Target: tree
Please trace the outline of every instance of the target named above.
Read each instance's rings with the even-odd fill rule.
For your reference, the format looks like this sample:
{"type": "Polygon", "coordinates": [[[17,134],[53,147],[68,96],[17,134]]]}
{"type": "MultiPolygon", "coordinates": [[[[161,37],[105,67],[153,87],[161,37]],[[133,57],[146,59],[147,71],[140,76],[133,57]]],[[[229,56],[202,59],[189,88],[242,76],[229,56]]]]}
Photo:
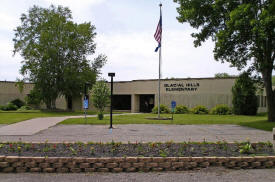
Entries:
{"type": "Polygon", "coordinates": [[[198,32],[191,34],[195,39],[194,43],[195,47],[199,46],[210,37],[215,42],[214,55],[215,59],[222,62],[229,62],[232,66],[236,67],[240,70],[247,68],[250,71],[255,71],[261,74],[263,79],[267,97],[268,115],[268,121],[275,121],[275,92],[272,88],[272,83],[271,79],[274,68],[275,50],[275,1],[271,0],[196,0],[173,0],[180,5],[177,9],[179,15],[177,18],[180,23],[188,22],[192,27],[198,29],[198,32]]]}
{"type": "Polygon", "coordinates": [[[21,14],[21,25],[15,29],[14,48],[14,54],[19,53],[24,59],[20,72],[26,79],[35,84],[35,91],[38,91],[42,100],[46,105],[48,109],[55,109],[55,101],[58,96],[62,95],[66,96],[67,102],[70,102],[74,96],[80,96],[84,91],[84,84],[88,83],[92,85],[96,80],[96,76],[100,73],[100,68],[106,63],[106,56],[100,55],[93,61],[89,60],[88,56],[95,53],[96,46],[94,42],[95,36],[95,27],[90,22],[79,24],[73,22],[71,12],[69,9],[61,6],[56,7],[52,5],[48,9],[35,6],[29,9],[28,14],[21,14]]]}
{"type": "Polygon", "coordinates": [[[103,114],[104,110],[110,102],[110,92],[109,88],[105,82],[106,81],[101,80],[95,83],[92,89],[92,91],[91,100],[95,108],[97,108],[98,112],[98,117],[100,120],[103,119],[103,114]]]}
{"type": "Polygon", "coordinates": [[[258,106],[258,102],[256,94],[257,89],[256,84],[257,81],[253,80],[250,76],[250,73],[246,72],[243,72],[236,80],[234,85],[232,88],[232,92],[233,98],[232,102],[233,106],[233,112],[234,114],[243,115],[256,115],[257,113],[258,106]]]}
{"type": "Polygon", "coordinates": [[[215,76],[215,78],[228,78],[233,77],[227,73],[216,73],[215,76]]]}
{"type": "Polygon", "coordinates": [[[272,85],[275,86],[275,76],[272,76],[272,85]]]}

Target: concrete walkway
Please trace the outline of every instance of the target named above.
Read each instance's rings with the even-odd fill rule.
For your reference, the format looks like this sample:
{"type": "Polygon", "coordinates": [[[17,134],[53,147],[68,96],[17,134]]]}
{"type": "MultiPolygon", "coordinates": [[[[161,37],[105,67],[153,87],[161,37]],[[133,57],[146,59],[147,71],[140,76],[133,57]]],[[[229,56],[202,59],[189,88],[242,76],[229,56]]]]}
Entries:
{"type": "MultiPolygon", "coordinates": [[[[61,122],[67,119],[76,118],[84,118],[84,116],[65,116],[63,117],[52,117],[36,118],[8,125],[0,128],[0,135],[5,136],[20,136],[33,135],[41,131],[49,128],[50,127],[54,126],[60,122],[61,122]]],[[[124,114],[113,114],[116,115],[122,115],[133,114],[131,113],[128,113],[124,114]]],[[[96,117],[96,115],[89,115],[86,117],[96,117]]]]}

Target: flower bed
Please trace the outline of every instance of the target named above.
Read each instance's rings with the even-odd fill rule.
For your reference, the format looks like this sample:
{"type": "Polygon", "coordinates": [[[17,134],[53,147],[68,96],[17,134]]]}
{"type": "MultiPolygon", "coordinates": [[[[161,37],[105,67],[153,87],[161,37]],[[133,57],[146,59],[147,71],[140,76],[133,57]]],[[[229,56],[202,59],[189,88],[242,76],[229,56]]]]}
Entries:
{"type": "Polygon", "coordinates": [[[74,143],[61,143],[56,144],[52,143],[24,143],[20,142],[14,143],[7,142],[0,144],[0,172],[96,172],[123,172],[150,171],[175,171],[195,169],[213,166],[223,166],[236,169],[245,168],[270,168],[275,167],[275,155],[271,142],[261,143],[248,143],[250,142],[234,143],[218,142],[214,143],[208,142],[191,142],[175,143],[171,142],[161,143],[133,143],[125,144],[113,142],[105,144],[101,143],[84,143],[80,142],[74,143]]]}
{"type": "Polygon", "coordinates": [[[26,143],[20,142],[14,143],[8,142],[0,144],[0,155],[11,156],[15,156],[56,157],[126,157],[130,156],[135,157],[139,156],[142,157],[191,157],[214,156],[223,157],[236,156],[275,155],[271,142],[253,143],[248,142],[234,143],[228,143],[223,141],[214,143],[208,142],[189,142],[175,143],[171,142],[161,143],[158,142],[154,143],[134,143],[122,144],[121,142],[99,143],[94,143],[90,142],[86,143],[79,142],[73,143],[26,143]]]}

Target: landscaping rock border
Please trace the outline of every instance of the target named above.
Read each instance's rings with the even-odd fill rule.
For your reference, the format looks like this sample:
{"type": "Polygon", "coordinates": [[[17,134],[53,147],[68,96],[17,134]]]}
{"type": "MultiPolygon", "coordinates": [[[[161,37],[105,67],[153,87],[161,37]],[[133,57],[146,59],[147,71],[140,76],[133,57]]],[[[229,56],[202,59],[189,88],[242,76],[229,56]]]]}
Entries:
{"type": "Polygon", "coordinates": [[[30,157],[8,156],[0,156],[0,172],[4,173],[15,172],[19,173],[32,172],[55,173],[66,173],[70,172],[74,173],[87,172],[142,172],[158,171],[156,172],[165,171],[174,171],[191,170],[205,168],[212,166],[222,166],[234,169],[275,168],[275,156],[266,156],[244,157],[163,157],[132,157],[88,158],[76,157],[72,158],[68,157],[30,157]]]}

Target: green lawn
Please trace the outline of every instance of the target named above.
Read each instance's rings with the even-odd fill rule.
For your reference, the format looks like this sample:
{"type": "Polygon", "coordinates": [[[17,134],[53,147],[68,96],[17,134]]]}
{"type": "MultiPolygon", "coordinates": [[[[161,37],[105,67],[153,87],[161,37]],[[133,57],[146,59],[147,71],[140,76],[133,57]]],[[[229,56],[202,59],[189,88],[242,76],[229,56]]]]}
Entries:
{"type": "MultiPolygon", "coordinates": [[[[37,110],[33,110],[29,111],[25,111],[23,112],[15,111],[1,111],[0,114],[0,124],[10,124],[26,120],[34,118],[43,117],[49,117],[66,116],[83,115],[83,111],[71,112],[48,112],[37,110]]],[[[94,111],[89,111],[87,114],[92,115],[97,113],[94,111]]]]}
{"type": "MultiPolygon", "coordinates": [[[[138,114],[136,115],[129,115],[113,116],[113,124],[170,124],[233,124],[250,127],[268,131],[272,131],[272,128],[275,127],[275,122],[267,122],[267,116],[248,116],[226,115],[206,115],[184,114],[178,114],[174,115],[174,121],[168,120],[149,120],[145,118],[150,117],[157,117],[153,114],[138,114]]],[[[109,117],[105,117],[104,120],[99,120],[96,118],[87,118],[87,124],[92,124],[96,125],[103,124],[109,125],[109,117]]],[[[85,124],[85,120],[80,118],[76,119],[69,119],[62,122],[59,124],[85,124]]],[[[167,115],[163,114],[162,117],[171,117],[171,115],[167,115]]]]}

